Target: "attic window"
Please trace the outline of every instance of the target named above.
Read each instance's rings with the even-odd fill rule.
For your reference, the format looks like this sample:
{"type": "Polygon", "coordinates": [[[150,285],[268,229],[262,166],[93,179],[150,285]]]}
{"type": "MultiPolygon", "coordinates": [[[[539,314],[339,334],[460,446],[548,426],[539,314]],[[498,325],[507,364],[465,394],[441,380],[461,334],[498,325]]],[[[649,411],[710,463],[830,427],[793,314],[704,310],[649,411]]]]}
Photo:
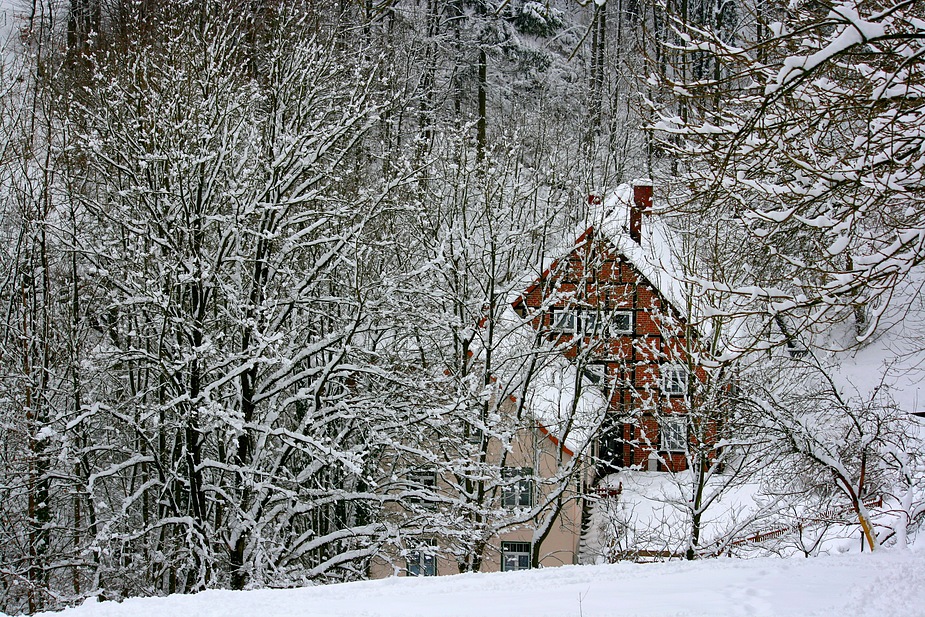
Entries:
{"type": "Polygon", "coordinates": [[[681,395],[686,393],[688,376],[686,368],[680,365],[663,365],[661,369],[662,373],[662,382],[661,384],[663,392],[668,395],[681,395]]]}
{"type": "Polygon", "coordinates": [[[585,336],[599,335],[604,334],[604,325],[608,328],[607,332],[611,336],[628,335],[633,333],[633,312],[628,310],[603,311],[596,308],[582,310],[580,328],[585,336]]]}
{"type": "Polygon", "coordinates": [[[577,333],[577,312],[563,308],[559,309],[553,309],[551,315],[551,330],[564,333],[577,333]]]}

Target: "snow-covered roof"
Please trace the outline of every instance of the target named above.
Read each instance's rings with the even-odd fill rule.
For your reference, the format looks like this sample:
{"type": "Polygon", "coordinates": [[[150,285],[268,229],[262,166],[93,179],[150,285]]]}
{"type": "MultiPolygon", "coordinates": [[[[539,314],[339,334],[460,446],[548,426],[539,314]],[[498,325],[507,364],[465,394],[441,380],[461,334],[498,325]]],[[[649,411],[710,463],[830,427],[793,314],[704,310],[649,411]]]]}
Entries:
{"type": "Polygon", "coordinates": [[[562,442],[573,453],[579,454],[585,451],[601,422],[608,407],[608,402],[603,392],[578,374],[577,368],[563,356],[557,354],[550,358],[533,379],[526,403],[526,408],[555,441],[562,442]],[[575,396],[576,384],[580,384],[579,395],[575,396]]]}
{"type": "MultiPolygon", "coordinates": [[[[599,388],[584,378],[576,402],[575,391],[578,376],[576,367],[553,347],[536,348],[536,332],[531,318],[520,317],[509,304],[497,318],[492,350],[495,370],[508,393],[520,391],[520,387],[512,387],[525,377],[530,379],[525,407],[549,438],[557,443],[561,442],[573,454],[580,454],[585,451],[608,407],[607,399],[599,388]],[[527,372],[532,360],[536,360],[538,368],[528,376],[527,372]]],[[[477,335],[473,340],[470,348],[477,358],[484,353],[484,341],[477,335]]]]}
{"type": "Polygon", "coordinates": [[[583,243],[592,229],[611,242],[619,253],[644,276],[681,316],[690,318],[690,310],[683,284],[685,278],[681,264],[682,249],[680,240],[672,232],[663,217],[656,213],[643,214],[640,244],[636,243],[629,235],[629,213],[633,198],[633,187],[629,184],[622,184],[604,196],[600,204],[592,205],[587,221],[550,251],[550,257],[543,262],[543,275],[527,274],[523,280],[516,299],[512,298],[515,303],[529,291],[531,287],[547,276],[554,263],[570,253],[583,243]]]}
{"type": "Polygon", "coordinates": [[[689,309],[682,283],[685,279],[681,265],[682,249],[680,241],[671,231],[666,222],[658,213],[647,213],[642,215],[641,241],[637,244],[629,235],[629,213],[633,198],[633,187],[624,183],[603,198],[599,213],[595,212],[592,220],[599,221],[596,226],[600,233],[615,245],[619,253],[643,275],[682,316],[689,317],[689,309]]]}

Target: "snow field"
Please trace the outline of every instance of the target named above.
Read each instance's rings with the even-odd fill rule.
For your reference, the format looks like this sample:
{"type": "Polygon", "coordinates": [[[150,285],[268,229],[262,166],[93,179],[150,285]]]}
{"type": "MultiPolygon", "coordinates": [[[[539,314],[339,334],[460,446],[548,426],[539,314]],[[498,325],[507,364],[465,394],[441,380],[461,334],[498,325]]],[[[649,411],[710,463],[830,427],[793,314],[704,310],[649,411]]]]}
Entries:
{"type": "Polygon", "coordinates": [[[194,595],[128,599],[121,603],[88,601],[84,605],[54,614],[63,617],[211,617],[241,616],[274,617],[485,617],[492,615],[528,615],[532,617],[799,617],[925,617],[925,550],[884,550],[877,554],[847,554],[805,558],[716,559],[693,562],[678,561],[652,564],[623,563],[597,566],[574,566],[512,573],[472,574],[435,578],[397,578],[287,590],[209,591],[194,595]]]}

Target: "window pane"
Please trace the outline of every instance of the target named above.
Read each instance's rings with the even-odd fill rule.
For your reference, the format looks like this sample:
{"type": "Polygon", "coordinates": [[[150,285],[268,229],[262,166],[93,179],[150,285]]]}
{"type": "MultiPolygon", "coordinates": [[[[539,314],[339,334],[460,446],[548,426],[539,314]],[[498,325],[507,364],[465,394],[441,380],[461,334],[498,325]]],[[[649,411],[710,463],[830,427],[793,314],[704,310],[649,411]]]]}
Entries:
{"type": "Polygon", "coordinates": [[[431,555],[425,555],[423,558],[422,570],[424,576],[436,576],[436,560],[435,556],[431,555]]]}
{"type": "Polygon", "coordinates": [[[408,553],[407,564],[408,576],[421,576],[420,551],[412,551],[408,553]]]}
{"type": "Polygon", "coordinates": [[[598,320],[598,316],[597,312],[593,310],[589,310],[584,312],[583,320],[584,318],[583,331],[587,334],[591,334],[595,332],[597,328],[598,320]]]}
{"type": "Polygon", "coordinates": [[[662,367],[663,377],[663,389],[665,393],[672,394],[683,394],[686,392],[687,378],[686,370],[679,366],[665,365],[662,367]]]}
{"type": "Polygon", "coordinates": [[[574,312],[567,309],[554,310],[552,317],[552,326],[554,330],[565,332],[575,332],[576,328],[576,316],[574,312]]]}
{"type": "Polygon", "coordinates": [[[668,417],[661,420],[661,446],[663,450],[670,451],[681,451],[685,450],[687,438],[687,427],[686,418],[682,417],[668,417]]]}
{"type": "Polygon", "coordinates": [[[518,488],[520,495],[520,501],[519,505],[523,507],[531,507],[533,504],[533,485],[532,480],[525,479],[518,481],[518,488]]]}
{"type": "Polygon", "coordinates": [[[611,316],[611,331],[615,334],[631,334],[633,330],[632,312],[628,311],[614,311],[611,316]]]}

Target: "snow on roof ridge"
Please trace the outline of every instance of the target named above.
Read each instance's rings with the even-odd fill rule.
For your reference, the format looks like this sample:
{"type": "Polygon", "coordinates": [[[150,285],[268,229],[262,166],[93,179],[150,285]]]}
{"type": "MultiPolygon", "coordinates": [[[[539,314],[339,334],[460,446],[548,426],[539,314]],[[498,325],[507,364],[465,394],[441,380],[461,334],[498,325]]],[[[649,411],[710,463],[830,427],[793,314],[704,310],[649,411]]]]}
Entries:
{"type": "MultiPolygon", "coordinates": [[[[630,238],[628,230],[629,210],[633,200],[633,187],[626,182],[604,195],[596,207],[592,207],[588,217],[569,239],[553,249],[542,265],[542,272],[527,272],[520,280],[521,285],[514,285],[510,288],[509,303],[515,304],[526,296],[532,288],[549,274],[553,264],[575,250],[592,230],[596,230],[606,239],[610,241],[621,255],[640,272],[683,318],[693,321],[692,310],[683,287],[687,278],[679,261],[678,238],[673,234],[660,215],[651,211],[644,213],[640,245],[630,238]]],[[[640,184],[651,182],[647,177],[633,181],[640,184]]]]}
{"type": "MultiPolygon", "coordinates": [[[[657,213],[643,213],[643,219],[641,243],[637,244],[629,237],[627,221],[633,198],[632,185],[624,183],[617,187],[602,200],[602,214],[593,218],[600,221],[599,228],[602,234],[613,243],[622,256],[630,262],[683,317],[690,318],[687,296],[684,292],[683,283],[686,279],[680,262],[678,240],[657,213]]],[[[634,180],[633,186],[643,186],[652,181],[647,178],[634,180]]]]}

